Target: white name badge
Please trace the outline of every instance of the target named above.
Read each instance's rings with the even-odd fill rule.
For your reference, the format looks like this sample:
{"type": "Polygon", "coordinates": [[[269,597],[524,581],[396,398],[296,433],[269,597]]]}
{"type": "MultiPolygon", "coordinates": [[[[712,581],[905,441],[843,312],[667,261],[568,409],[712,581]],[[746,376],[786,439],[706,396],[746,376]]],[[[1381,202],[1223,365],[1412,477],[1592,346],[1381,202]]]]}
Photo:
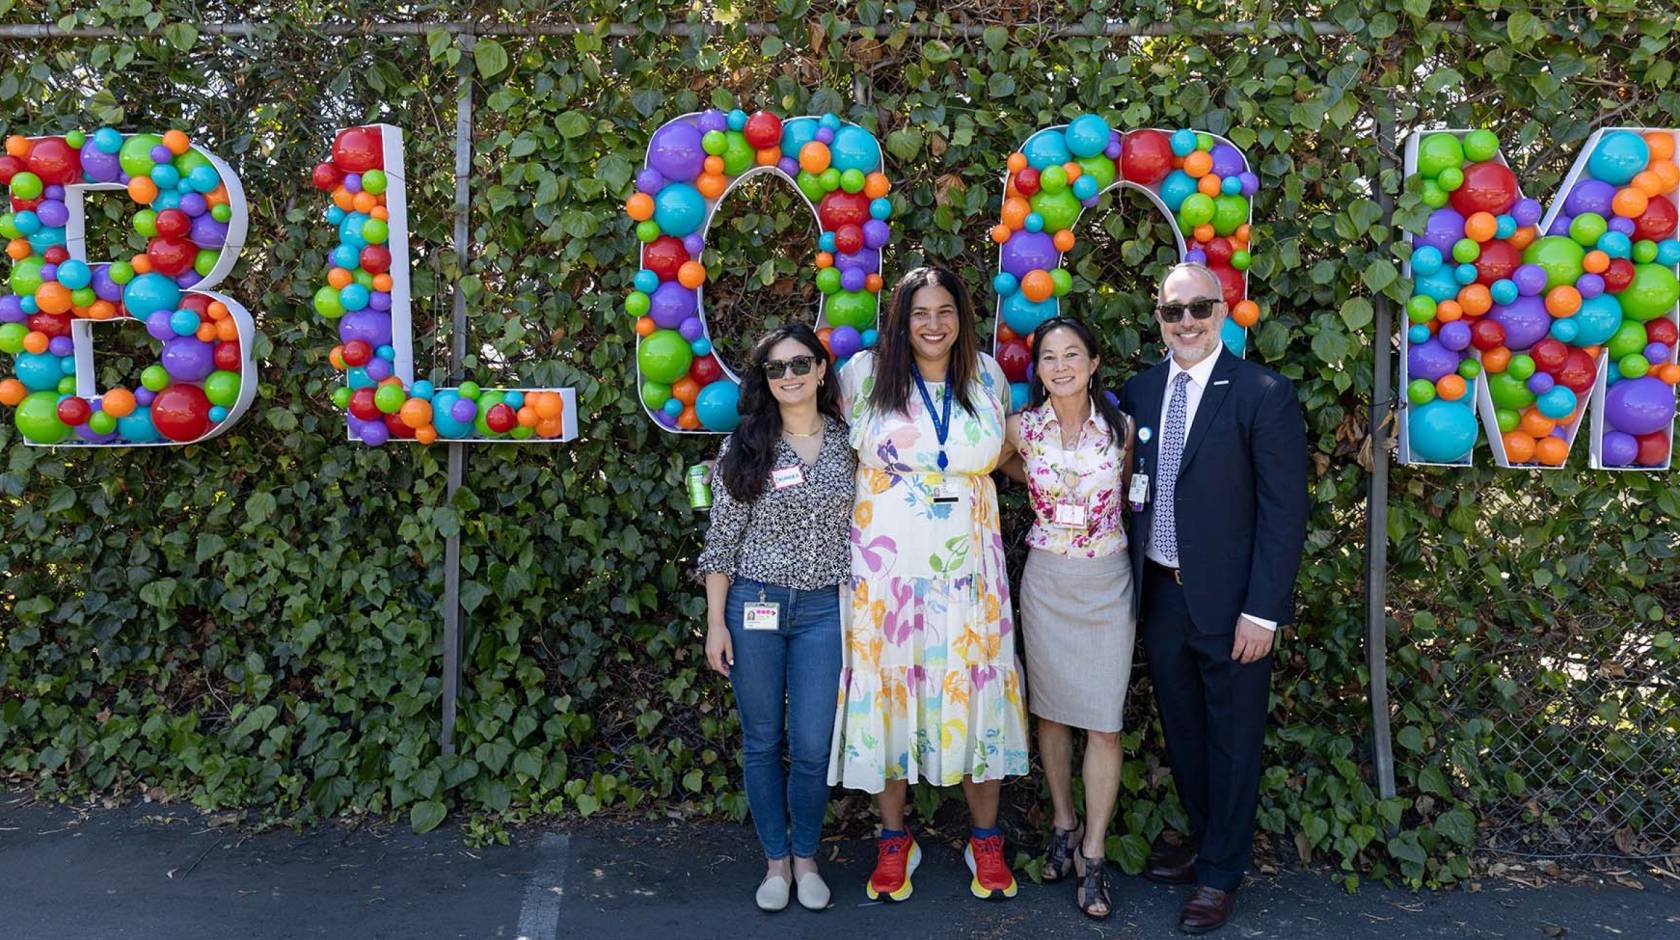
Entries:
{"type": "Polygon", "coordinates": [[[960,501],[961,493],[961,488],[958,484],[951,482],[942,482],[931,487],[932,500],[933,504],[954,504],[960,501]]]}
{"type": "Polygon", "coordinates": [[[771,602],[747,603],[744,607],[743,629],[751,631],[774,631],[778,629],[779,623],[779,603],[771,602]]]}
{"type": "Polygon", "coordinates": [[[779,490],[802,484],[805,480],[802,468],[796,465],[772,469],[772,481],[774,489],[779,490]]]}
{"type": "Polygon", "coordinates": [[[1059,527],[1078,529],[1087,529],[1087,518],[1086,507],[1082,504],[1067,502],[1058,502],[1054,509],[1054,524],[1059,527]]]}
{"type": "Polygon", "coordinates": [[[1137,473],[1132,476],[1128,497],[1128,501],[1135,506],[1141,506],[1147,501],[1149,493],[1149,475],[1141,473],[1137,473]]]}

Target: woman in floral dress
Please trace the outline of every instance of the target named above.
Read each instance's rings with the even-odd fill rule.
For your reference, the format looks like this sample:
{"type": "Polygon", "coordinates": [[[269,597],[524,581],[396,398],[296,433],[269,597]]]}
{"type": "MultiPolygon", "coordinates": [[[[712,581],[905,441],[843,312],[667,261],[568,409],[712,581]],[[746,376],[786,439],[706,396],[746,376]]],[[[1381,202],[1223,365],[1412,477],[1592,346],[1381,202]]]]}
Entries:
{"type": "Polygon", "coordinates": [[[1016,887],[996,824],[1001,779],[1028,770],[1025,711],[995,489],[991,476],[1003,447],[1009,385],[995,360],[979,351],[973,307],[961,280],[945,269],[926,267],[907,273],[890,298],[877,349],[854,356],[840,376],[859,462],[852,534],[852,592],[830,775],[831,781],[876,794],[882,821],[877,864],[866,891],[871,898],[907,899],[920,851],[903,818],[910,783],[920,780],[943,786],[962,784],[974,824],[965,857],[972,873],[971,892],[982,898],[1014,897],[1016,887]]]}

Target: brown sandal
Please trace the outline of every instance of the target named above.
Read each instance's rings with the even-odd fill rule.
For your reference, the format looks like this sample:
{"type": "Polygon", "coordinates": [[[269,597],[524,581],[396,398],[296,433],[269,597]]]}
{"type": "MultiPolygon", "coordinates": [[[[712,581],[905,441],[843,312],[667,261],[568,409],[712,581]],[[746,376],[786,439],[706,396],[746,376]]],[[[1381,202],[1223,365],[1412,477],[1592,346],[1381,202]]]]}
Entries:
{"type": "Polygon", "coordinates": [[[1079,824],[1071,829],[1064,830],[1053,826],[1053,833],[1044,858],[1041,877],[1046,882],[1061,880],[1073,870],[1075,847],[1083,843],[1084,825],[1079,824]]]}
{"type": "Polygon", "coordinates": [[[1075,868],[1080,880],[1076,887],[1076,904],[1087,917],[1099,920],[1108,918],[1113,912],[1107,889],[1104,857],[1092,858],[1084,856],[1081,844],[1075,856],[1075,868]],[[1092,909],[1099,905],[1103,908],[1099,914],[1092,909]]]}

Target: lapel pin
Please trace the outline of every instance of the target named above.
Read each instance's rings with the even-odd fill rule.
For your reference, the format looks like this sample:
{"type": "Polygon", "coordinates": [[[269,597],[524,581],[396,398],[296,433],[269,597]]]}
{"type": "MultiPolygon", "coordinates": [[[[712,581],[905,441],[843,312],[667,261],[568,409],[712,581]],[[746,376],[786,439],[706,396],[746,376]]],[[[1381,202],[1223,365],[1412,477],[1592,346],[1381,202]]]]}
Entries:
{"type": "Polygon", "coordinates": [[[1140,441],[1146,443],[1151,439],[1152,435],[1150,428],[1146,427],[1142,427],[1137,431],[1137,436],[1140,441]]]}
{"type": "Polygon", "coordinates": [[[1211,383],[1215,386],[1220,386],[1229,384],[1229,380],[1221,380],[1211,383]]]}

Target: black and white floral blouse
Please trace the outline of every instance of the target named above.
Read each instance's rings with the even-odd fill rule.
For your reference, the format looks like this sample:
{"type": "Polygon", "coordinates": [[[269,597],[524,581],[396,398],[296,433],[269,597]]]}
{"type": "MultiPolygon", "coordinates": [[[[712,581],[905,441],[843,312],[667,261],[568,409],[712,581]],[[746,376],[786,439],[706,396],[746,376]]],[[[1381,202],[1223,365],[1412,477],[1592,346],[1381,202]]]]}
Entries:
{"type": "MultiPolygon", "coordinates": [[[[778,440],[773,469],[800,466],[805,481],[777,490],[769,479],[759,497],[751,503],[738,502],[714,474],[709,529],[697,564],[701,573],[721,572],[734,578],[754,580],[800,590],[833,587],[850,579],[850,530],[855,487],[856,455],[850,445],[846,425],[825,415],[823,442],[814,464],[805,464],[784,436],[778,440]]],[[[726,438],[719,450],[719,459],[728,451],[730,439],[726,438]]]]}

